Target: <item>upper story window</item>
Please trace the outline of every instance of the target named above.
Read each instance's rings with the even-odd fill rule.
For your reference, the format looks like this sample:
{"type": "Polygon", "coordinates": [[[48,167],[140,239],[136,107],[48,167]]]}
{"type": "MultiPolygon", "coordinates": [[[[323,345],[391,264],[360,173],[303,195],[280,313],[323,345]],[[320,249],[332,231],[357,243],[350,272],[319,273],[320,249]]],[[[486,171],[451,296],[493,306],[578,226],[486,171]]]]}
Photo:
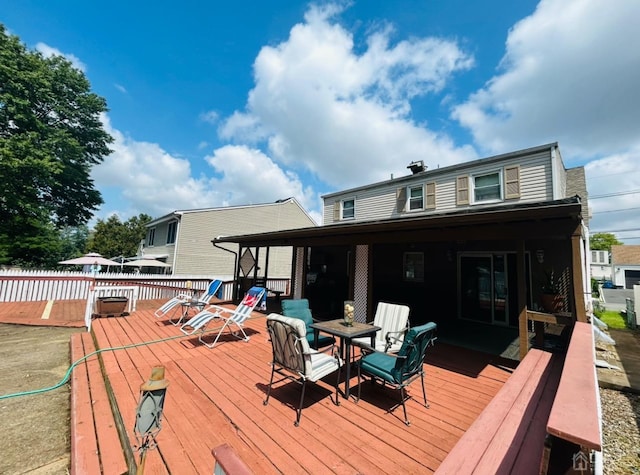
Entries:
{"type": "Polygon", "coordinates": [[[355,218],[355,199],[349,199],[341,201],[341,219],[351,219],[355,218]]]}
{"type": "Polygon", "coordinates": [[[421,184],[417,186],[409,186],[407,194],[408,196],[408,203],[407,207],[409,211],[420,210],[424,209],[424,188],[421,184]]]}
{"type": "Polygon", "coordinates": [[[598,250],[593,250],[595,251],[591,251],[592,255],[592,263],[596,264],[607,265],[609,264],[609,256],[608,251],[598,250]]]}
{"type": "Polygon", "coordinates": [[[148,231],[147,242],[147,246],[152,246],[154,245],[155,235],[155,228],[150,228],[148,231]]]}
{"type": "Polygon", "coordinates": [[[168,224],[167,237],[166,243],[169,244],[174,244],[176,240],[177,228],[177,221],[173,221],[168,224]]]}
{"type": "Polygon", "coordinates": [[[473,193],[473,203],[479,203],[502,201],[502,175],[500,171],[490,173],[481,175],[476,175],[472,177],[473,193]]]}

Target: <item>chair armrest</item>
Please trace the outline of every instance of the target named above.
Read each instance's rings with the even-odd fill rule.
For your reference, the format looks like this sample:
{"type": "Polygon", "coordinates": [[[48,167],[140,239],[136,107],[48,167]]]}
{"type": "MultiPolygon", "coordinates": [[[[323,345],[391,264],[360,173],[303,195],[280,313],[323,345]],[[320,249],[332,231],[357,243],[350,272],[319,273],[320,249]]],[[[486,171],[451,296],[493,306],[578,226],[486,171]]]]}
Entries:
{"type": "Polygon", "coordinates": [[[384,351],[377,350],[371,346],[365,343],[359,343],[359,345],[366,354],[377,353],[381,354],[398,359],[406,359],[406,356],[393,353],[388,353],[384,351]]]}
{"type": "Polygon", "coordinates": [[[203,311],[207,311],[216,315],[219,316],[223,313],[231,314],[232,315],[236,313],[235,309],[228,309],[228,308],[213,304],[211,304],[205,309],[203,309],[203,311]]]}
{"type": "Polygon", "coordinates": [[[408,331],[408,327],[398,331],[391,331],[386,333],[385,338],[386,342],[385,347],[385,353],[389,350],[393,343],[398,342],[400,334],[404,335],[408,331]],[[398,336],[393,336],[391,335],[396,335],[398,336]]]}

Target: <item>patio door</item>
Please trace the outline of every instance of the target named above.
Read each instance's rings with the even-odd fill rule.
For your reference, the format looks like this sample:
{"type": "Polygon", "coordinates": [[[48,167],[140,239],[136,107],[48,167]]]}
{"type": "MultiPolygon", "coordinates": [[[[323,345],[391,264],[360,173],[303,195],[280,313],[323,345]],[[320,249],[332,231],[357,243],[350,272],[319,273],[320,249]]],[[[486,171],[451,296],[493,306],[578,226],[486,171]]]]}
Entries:
{"type": "Polygon", "coordinates": [[[470,320],[499,325],[509,325],[509,304],[507,255],[503,253],[484,253],[482,254],[461,254],[459,264],[459,300],[460,318],[470,320]]]}

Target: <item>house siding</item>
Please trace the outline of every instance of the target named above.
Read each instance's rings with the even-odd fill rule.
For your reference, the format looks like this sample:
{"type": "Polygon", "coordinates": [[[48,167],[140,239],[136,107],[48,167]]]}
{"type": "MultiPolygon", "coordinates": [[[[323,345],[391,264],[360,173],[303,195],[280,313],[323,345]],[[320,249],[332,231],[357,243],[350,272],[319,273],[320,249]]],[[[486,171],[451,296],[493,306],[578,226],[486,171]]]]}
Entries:
{"type": "MultiPolygon", "coordinates": [[[[222,235],[236,235],[258,233],[315,226],[316,224],[295,201],[289,200],[279,203],[239,207],[219,208],[204,210],[189,210],[175,213],[180,217],[175,245],[157,245],[145,247],[145,252],[151,254],[170,254],[166,262],[173,265],[173,274],[192,274],[231,278],[234,274],[235,256],[231,253],[214,247],[211,241],[216,237],[222,235]]],[[[289,248],[272,248],[269,257],[268,277],[289,278],[291,274],[292,254],[289,248]]],[[[155,225],[156,231],[155,243],[160,236],[166,242],[169,219],[155,225]]],[[[260,275],[264,275],[266,264],[266,255],[263,251],[259,256],[260,275]]],[[[238,245],[223,245],[223,247],[237,253],[238,245]]]]}
{"type": "Polygon", "coordinates": [[[545,148],[529,155],[520,156],[499,160],[476,161],[467,168],[459,166],[433,170],[365,187],[331,195],[325,198],[323,213],[324,225],[339,222],[334,219],[334,202],[339,204],[341,200],[354,198],[356,203],[355,221],[368,221],[382,219],[449,212],[456,210],[482,207],[482,204],[474,204],[456,205],[456,178],[465,175],[472,176],[500,170],[503,174],[503,195],[504,193],[504,171],[506,167],[519,166],[520,180],[520,197],[511,199],[503,199],[503,204],[545,201],[553,199],[553,187],[551,178],[553,169],[551,148],[545,148]],[[399,213],[396,201],[398,188],[435,182],[436,190],[436,208],[399,213]]]}

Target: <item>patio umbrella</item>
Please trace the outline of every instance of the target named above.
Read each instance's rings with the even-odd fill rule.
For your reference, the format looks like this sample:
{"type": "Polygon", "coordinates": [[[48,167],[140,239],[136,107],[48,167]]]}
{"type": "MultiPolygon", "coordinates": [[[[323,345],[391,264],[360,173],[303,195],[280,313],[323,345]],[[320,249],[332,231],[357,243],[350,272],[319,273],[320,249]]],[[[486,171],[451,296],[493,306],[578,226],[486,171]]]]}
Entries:
{"type": "Polygon", "coordinates": [[[124,263],[125,266],[144,267],[162,267],[164,268],[171,267],[171,265],[154,259],[140,259],[124,263]]]}
{"type": "Polygon", "coordinates": [[[60,261],[59,264],[74,265],[92,265],[96,264],[102,266],[121,266],[118,262],[104,258],[100,254],[96,253],[88,253],[81,257],[64,261],[60,261]]]}

